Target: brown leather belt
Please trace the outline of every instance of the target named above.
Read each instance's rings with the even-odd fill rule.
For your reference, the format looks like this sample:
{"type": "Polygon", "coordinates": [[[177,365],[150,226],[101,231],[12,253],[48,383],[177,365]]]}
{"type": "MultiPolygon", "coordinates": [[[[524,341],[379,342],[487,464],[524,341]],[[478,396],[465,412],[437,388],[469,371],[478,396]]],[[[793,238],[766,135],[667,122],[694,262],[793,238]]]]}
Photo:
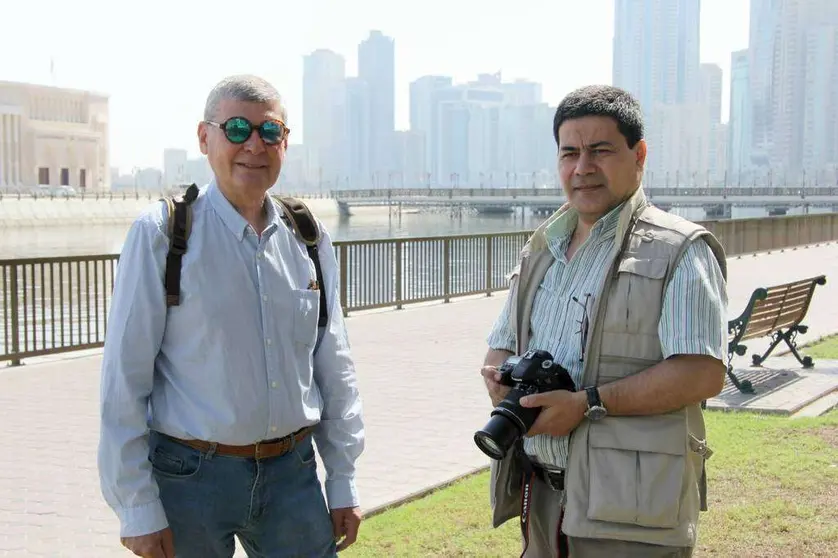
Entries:
{"type": "Polygon", "coordinates": [[[254,444],[240,446],[215,443],[199,440],[186,440],[168,436],[173,440],[203,452],[211,452],[218,455],[237,457],[245,457],[259,459],[263,459],[282,456],[291,450],[295,444],[301,441],[314,430],[315,426],[307,426],[293,433],[278,439],[261,441],[254,444]]]}

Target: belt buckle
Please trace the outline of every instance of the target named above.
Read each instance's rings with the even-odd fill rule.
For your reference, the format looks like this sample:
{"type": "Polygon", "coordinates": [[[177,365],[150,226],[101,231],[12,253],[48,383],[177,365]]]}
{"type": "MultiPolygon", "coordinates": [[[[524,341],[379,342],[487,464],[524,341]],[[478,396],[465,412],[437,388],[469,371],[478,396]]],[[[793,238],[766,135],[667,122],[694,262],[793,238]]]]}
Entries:
{"type": "Polygon", "coordinates": [[[564,472],[556,472],[550,471],[545,469],[544,471],[547,483],[554,491],[564,491],[564,472]]]}
{"type": "Polygon", "coordinates": [[[267,441],[261,440],[255,443],[255,459],[259,460],[262,456],[262,447],[266,445],[276,445],[281,447],[282,451],[276,454],[277,457],[288,453],[296,444],[296,438],[294,433],[285,436],[267,441]]]}

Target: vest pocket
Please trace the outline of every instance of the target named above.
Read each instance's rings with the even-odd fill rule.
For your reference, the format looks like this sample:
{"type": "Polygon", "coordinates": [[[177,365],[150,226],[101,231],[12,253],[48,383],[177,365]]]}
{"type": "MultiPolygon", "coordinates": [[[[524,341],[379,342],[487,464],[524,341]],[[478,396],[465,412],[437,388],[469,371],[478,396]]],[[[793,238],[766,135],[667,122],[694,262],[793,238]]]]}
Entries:
{"type": "Polygon", "coordinates": [[[680,505],[687,464],[686,453],[687,440],[686,421],[682,413],[665,415],[636,417],[607,417],[589,425],[589,499],[587,517],[591,520],[630,524],[655,528],[673,528],[679,525],[680,505]]]}
{"type": "Polygon", "coordinates": [[[631,274],[651,279],[663,279],[666,274],[668,266],[668,260],[660,258],[647,259],[649,258],[640,259],[632,256],[627,256],[619,263],[618,272],[631,274]]]}
{"type": "Polygon", "coordinates": [[[657,332],[663,297],[663,286],[668,267],[668,260],[660,258],[640,259],[633,256],[626,256],[618,265],[618,273],[610,291],[606,313],[606,329],[615,332],[652,334],[657,332]]]}

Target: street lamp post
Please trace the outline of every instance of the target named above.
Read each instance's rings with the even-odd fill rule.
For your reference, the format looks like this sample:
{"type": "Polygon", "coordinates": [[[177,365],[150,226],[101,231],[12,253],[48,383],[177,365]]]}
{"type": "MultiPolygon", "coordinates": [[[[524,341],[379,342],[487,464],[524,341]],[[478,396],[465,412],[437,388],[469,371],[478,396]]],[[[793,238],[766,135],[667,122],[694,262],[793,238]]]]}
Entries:
{"type": "Polygon", "coordinates": [[[138,195],[138,179],[139,167],[132,167],[133,180],[134,186],[134,192],[136,198],[138,195]]]}

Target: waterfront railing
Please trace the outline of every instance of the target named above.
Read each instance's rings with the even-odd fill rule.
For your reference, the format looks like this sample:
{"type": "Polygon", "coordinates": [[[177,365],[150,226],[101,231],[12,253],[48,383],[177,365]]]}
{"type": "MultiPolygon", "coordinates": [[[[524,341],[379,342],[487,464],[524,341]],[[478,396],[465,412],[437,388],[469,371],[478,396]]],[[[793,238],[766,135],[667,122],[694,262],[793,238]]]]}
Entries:
{"type": "MultiPolygon", "coordinates": [[[[429,301],[449,301],[457,297],[491,294],[508,288],[507,275],[516,264],[521,249],[532,231],[517,232],[345,241],[333,242],[339,269],[341,302],[345,314],[378,308],[402,308],[406,305],[429,301]]],[[[103,346],[113,285],[118,263],[118,254],[84,256],[0,260],[0,286],[3,290],[0,305],[0,360],[18,364],[25,358],[103,346]]],[[[718,237],[729,257],[838,240],[838,212],[791,216],[709,221],[701,223],[718,237]]]]}

